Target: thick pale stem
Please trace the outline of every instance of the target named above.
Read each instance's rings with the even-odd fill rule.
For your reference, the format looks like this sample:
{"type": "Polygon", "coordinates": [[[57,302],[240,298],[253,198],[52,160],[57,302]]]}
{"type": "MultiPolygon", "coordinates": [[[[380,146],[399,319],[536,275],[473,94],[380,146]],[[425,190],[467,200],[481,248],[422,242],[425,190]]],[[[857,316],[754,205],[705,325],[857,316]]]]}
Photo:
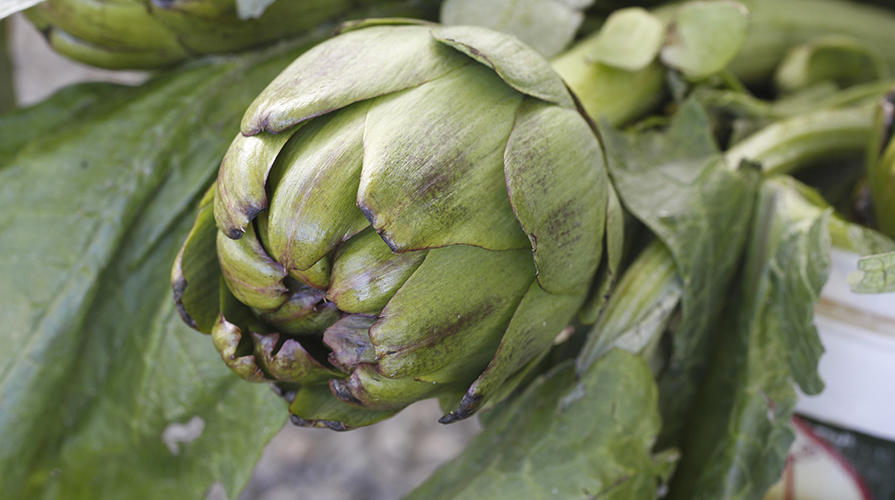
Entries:
{"type": "Polygon", "coordinates": [[[590,333],[587,341],[578,358],[578,373],[584,373],[591,364],[614,348],[619,348],[643,355],[646,359],[650,359],[661,335],[665,330],[682,296],[683,286],[672,255],[662,242],[655,239],[646,249],[642,251],[624,274],[599,320],[590,333]]]}
{"type": "Polygon", "coordinates": [[[895,141],[893,141],[893,121],[895,121],[895,91],[891,91],[885,98],[880,100],[873,132],[873,138],[869,143],[868,152],[867,176],[877,224],[880,230],[889,236],[895,239],[895,141]]]}
{"type": "Polygon", "coordinates": [[[874,51],[890,66],[895,66],[895,14],[890,10],[859,3],[836,0],[738,0],[750,10],[751,28],[745,45],[729,67],[742,81],[748,84],[767,81],[784,54],[791,48],[821,36],[833,34],[844,35],[857,41],[874,51]]]}
{"type": "Polygon", "coordinates": [[[596,42],[596,35],[592,35],[550,62],[578,98],[588,115],[597,120],[606,120],[616,126],[628,123],[654,108],[664,98],[665,70],[656,60],[646,68],[636,71],[628,71],[593,61],[589,56],[596,42]]]}
{"type": "Polygon", "coordinates": [[[834,159],[863,153],[870,136],[874,119],[874,107],[868,105],[853,108],[819,111],[776,122],[768,126],[735,145],[726,153],[725,158],[729,167],[734,170],[745,160],[759,164],[765,176],[771,176],[789,173],[820,160],[834,159]]]}

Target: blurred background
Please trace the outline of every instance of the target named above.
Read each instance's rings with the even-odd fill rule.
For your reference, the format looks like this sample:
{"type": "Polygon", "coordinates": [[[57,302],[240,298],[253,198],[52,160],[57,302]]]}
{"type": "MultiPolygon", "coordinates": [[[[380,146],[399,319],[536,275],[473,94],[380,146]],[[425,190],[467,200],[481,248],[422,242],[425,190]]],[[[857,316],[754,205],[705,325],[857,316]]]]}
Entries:
{"type": "MultiPolygon", "coordinates": [[[[412,490],[442,464],[459,454],[481,428],[476,418],[445,426],[436,422],[442,414],[435,399],[414,404],[391,419],[371,427],[340,433],[324,429],[299,428],[287,423],[280,433],[269,443],[246,489],[239,498],[243,500],[284,500],[305,499],[346,500],[397,500],[412,490]]],[[[109,81],[125,84],[139,84],[148,78],[148,73],[136,71],[107,71],[76,63],[50,50],[40,33],[20,15],[13,15],[7,24],[18,106],[28,106],[41,101],[62,87],[84,81],[109,81]]],[[[222,488],[212,488],[206,500],[224,500],[228,497],[222,488]]]]}

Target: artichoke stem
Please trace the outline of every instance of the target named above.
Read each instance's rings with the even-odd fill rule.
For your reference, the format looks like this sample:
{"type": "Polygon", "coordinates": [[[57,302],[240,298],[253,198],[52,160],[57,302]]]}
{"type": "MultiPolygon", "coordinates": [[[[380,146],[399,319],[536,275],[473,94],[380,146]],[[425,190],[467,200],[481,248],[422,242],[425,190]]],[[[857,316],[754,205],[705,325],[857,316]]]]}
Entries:
{"type": "Polygon", "coordinates": [[[665,69],[656,61],[641,70],[628,71],[590,60],[589,55],[597,40],[597,33],[574,45],[569,51],[553,59],[551,63],[554,69],[563,79],[575,95],[588,115],[597,120],[606,120],[614,126],[624,125],[640,117],[657,106],[665,96],[665,69]]]}
{"type": "Polygon", "coordinates": [[[866,148],[874,120],[874,109],[871,105],[833,110],[823,110],[775,122],[743,140],[728,150],[725,156],[729,168],[737,169],[743,161],[759,164],[765,177],[792,173],[817,161],[860,155],[866,148]]]}

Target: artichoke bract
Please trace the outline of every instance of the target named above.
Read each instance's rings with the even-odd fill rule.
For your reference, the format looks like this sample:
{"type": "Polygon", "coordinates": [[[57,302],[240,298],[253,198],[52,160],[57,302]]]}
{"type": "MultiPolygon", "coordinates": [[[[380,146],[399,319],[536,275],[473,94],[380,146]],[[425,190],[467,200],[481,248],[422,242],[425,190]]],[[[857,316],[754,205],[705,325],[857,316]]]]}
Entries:
{"type": "Polygon", "coordinates": [[[445,410],[444,424],[470,416],[486,402],[504,397],[554,341],[586,299],[601,260],[610,188],[600,142],[569,91],[547,61],[513,37],[474,27],[450,27],[399,20],[381,20],[345,25],[340,34],[303,54],[268,86],[245,113],[241,129],[222,161],[217,182],[202,200],[198,219],[172,271],[175,296],[185,321],[209,334],[228,367],[249,381],[274,381],[288,401],[294,423],[344,429],[376,422],[423,398],[439,397],[445,410]]]}

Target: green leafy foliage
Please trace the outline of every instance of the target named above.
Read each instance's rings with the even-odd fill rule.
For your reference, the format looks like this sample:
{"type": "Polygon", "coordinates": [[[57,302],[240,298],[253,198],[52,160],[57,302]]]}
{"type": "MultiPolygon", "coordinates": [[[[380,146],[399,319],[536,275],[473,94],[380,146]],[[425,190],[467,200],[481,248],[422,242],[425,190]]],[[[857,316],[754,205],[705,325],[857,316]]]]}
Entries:
{"type": "Polygon", "coordinates": [[[625,207],[648,226],[670,250],[683,283],[682,320],[673,337],[673,351],[660,381],[664,423],[663,433],[671,440],[679,432],[690,401],[696,390],[698,371],[723,309],[725,294],[733,279],[747,232],[748,218],[742,216],[751,210],[755,189],[755,176],[748,171],[734,172],[727,168],[714,142],[707,117],[700,106],[692,102],[680,109],[666,131],[624,134],[604,128],[602,132],[612,178],[625,207]]]}
{"type": "Polygon", "coordinates": [[[891,50],[895,33],[891,28],[895,15],[892,10],[866,2],[857,2],[832,0],[739,0],[748,9],[750,22],[747,41],[727,68],[746,84],[758,83],[772,77],[781,56],[794,47],[831,34],[837,34],[855,39],[872,51],[880,55],[890,70],[895,62],[895,51],[891,50]]]}
{"type": "Polygon", "coordinates": [[[704,385],[700,390],[682,449],[682,460],[673,480],[670,499],[761,499],[769,486],[778,479],[793,435],[788,423],[796,401],[793,379],[808,395],[819,392],[823,385],[815,371],[822,348],[811,320],[814,307],[830,266],[830,238],[827,227],[831,211],[817,209],[810,211],[798,210],[803,203],[798,189],[790,179],[765,181],[756,204],[744,268],[729,304],[737,305],[725,319],[718,346],[712,356],[704,385]]]}
{"type": "Polygon", "coordinates": [[[123,102],[121,87],[115,84],[94,82],[63,88],[53,98],[27,110],[6,114],[0,121],[0,135],[3,139],[0,143],[0,171],[12,165],[17,154],[25,154],[36,147],[31,144],[43,135],[66,131],[62,124],[69,123],[76,118],[80,120],[91,120],[101,115],[112,111],[123,102]]]}
{"type": "Polygon", "coordinates": [[[530,385],[522,395],[496,408],[487,420],[485,430],[458,459],[443,467],[428,481],[410,495],[408,499],[444,500],[449,499],[605,499],[651,499],[655,497],[659,481],[671,471],[672,455],[650,453],[660,426],[655,383],[645,362],[635,355],[619,350],[614,350],[598,360],[577,381],[572,363],[563,364],[530,385]]]}
{"type": "MultiPolygon", "coordinates": [[[[616,347],[635,353],[643,353],[646,359],[652,358],[658,344],[680,302],[682,286],[673,258],[667,248],[659,240],[653,240],[634,260],[623,275],[610,297],[605,310],[594,327],[586,343],[577,357],[577,365],[580,372],[595,360],[616,347]]],[[[657,356],[657,362],[662,356],[657,356]]]]}
{"type": "Polygon", "coordinates": [[[190,228],[199,199],[213,177],[244,109],[271,78],[307,46],[294,44],[275,51],[189,65],[135,88],[88,84],[63,91],[42,105],[5,116],[0,125],[4,137],[0,168],[0,208],[6,215],[0,225],[0,291],[5,303],[0,340],[0,482],[9,498],[201,498],[216,480],[232,493],[241,489],[266,440],[283,424],[283,405],[266,387],[245,384],[227,370],[207,338],[183,325],[172,303],[169,267],[190,228]]]}
{"type": "Polygon", "coordinates": [[[867,173],[867,181],[874,210],[874,216],[879,230],[890,237],[895,238],[895,143],[892,139],[893,132],[892,125],[895,108],[893,101],[895,96],[889,88],[884,98],[876,101],[871,140],[866,141],[867,173]]]}
{"type": "MultiPolygon", "coordinates": [[[[292,44],[268,53],[194,63],[135,88],[93,83],[67,89],[44,104],[0,118],[0,296],[5,306],[0,330],[0,483],[12,498],[201,498],[216,480],[234,494],[245,482],[264,442],[281,426],[285,406],[264,387],[241,382],[224,366],[208,339],[182,325],[171,299],[168,271],[248,102],[306,46],[292,44]]],[[[656,235],[630,297],[613,296],[597,328],[608,328],[576,367],[562,363],[486,415],[485,433],[410,497],[426,499],[595,498],[654,499],[676,465],[678,472],[670,486],[669,499],[760,499],[778,476],[792,436],[793,380],[807,393],[818,393],[823,385],[815,369],[822,349],[810,320],[827,272],[831,245],[873,254],[893,247],[874,232],[846,223],[790,178],[760,182],[751,164],[762,163],[766,176],[801,166],[805,161],[864,142],[870,125],[869,112],[816,113],[779,123],[721,155],[712,137],[711,123],[701,108],[686,102],[664,131],[601,129],[611,176],[623,206],[656,235]],[[677,453],[654,452],[679,445],[684,459],[677,465],[677,453]],[[810,120],[830,127],[810,128],[799,124],[810,120]]],[[[679,15],[663,61],[695,81],[728,65],[744,38],[747,18],[735,2],[695,2],[679,15]]],[[[653,61],[665,32],[643,11],[645,43],[621,47],[622,37],[598,50],[595,63],[586,61],[616,87],[590,84],[632,117],[630,99],[647,109],[661,98],[664,71],[653,61]],[[639,76],[600,56],[628,50],[639,76]]],[[[570,40],[580,21],[580,8],[551,0],[487,3],[449,0],[445,3],[445,21],[470,23],[487,17],[526,40],[542,40],[541,52],[552,53],[570,40]]],[[[851,281],[857,292],[893,292],[893,253],[872,255],[860,261],[863,274],[851,281]]],[[[308,405],[308,420],[332,416],[327,386],[303,386],[292,406],[308,405]]],[[[740,93],[737,101],[766,119],[792,114],[740,93]]],[[[734,59],[732,72],[747,76],[772,67],[756,56],[752,68],[734,59]]],[[[198,228],[215,233],[208,205],[198,228]]],[[[762,20],[770,0],[748,0],[762,20]]],[[[793,20],[817,14],[800,0],[793,20]]],[[[269,0],[246,0],[238,3],[263,11],[269,0]]],[[[217,319],[211,306],[198,322],[206,325],[217,319]]]]}

